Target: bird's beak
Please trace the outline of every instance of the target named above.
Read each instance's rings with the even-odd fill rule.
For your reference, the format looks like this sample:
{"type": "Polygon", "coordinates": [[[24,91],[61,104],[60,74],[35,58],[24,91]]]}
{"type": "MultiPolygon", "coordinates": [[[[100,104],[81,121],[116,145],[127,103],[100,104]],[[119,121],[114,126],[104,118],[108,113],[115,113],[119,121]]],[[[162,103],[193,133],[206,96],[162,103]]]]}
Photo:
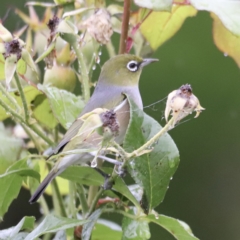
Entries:
{"type": "Polygon", "coordinates": [[[141,64],[141,67],[143,67],[153,62],[156,62],[160,60],[158,59],[150,58],[147,58],[143,59],[143,60],[141,64]]]}

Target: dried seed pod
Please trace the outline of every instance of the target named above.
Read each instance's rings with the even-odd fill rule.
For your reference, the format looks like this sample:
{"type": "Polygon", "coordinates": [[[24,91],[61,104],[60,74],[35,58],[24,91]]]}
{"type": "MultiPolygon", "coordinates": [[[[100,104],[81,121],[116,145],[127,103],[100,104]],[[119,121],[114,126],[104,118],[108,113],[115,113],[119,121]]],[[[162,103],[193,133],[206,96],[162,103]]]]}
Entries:
{"type": "Polygon", "coordinates": [[[95,10],[95,13],[82,23],[80,27],[85,28],[86,28],[89,34],[98,42],[102,44],[104,44],[108,43],[113,32],[111,21],[111,17],[109,13],[106,9],[102,8],[95,10]]]}
{"type": "Polygon", "coordinates": [[[194,111],[196,111],[196,116],[194,117],[198,117],[201,112],[205,108],[202,108],[198,99],[192,92],[192,90],[191,85],[187,84],[186,85],[182,85],[178,90],[175,90],[168,95],[168,97],[165,110],[165,118],[167,122],[170,114],[173,116],[174,120],[173,126],[182,119],[193,112],[194,111]]]}

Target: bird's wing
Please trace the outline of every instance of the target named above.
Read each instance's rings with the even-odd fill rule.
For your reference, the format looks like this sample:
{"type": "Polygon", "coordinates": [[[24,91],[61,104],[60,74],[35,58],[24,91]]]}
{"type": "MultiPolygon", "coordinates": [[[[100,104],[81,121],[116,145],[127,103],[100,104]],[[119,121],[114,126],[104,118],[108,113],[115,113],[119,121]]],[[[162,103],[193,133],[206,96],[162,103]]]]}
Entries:
{"type": "MultiPolygon", "coordinates": [[[[105,89],[97,88],[96,89],[94,93],[89,101],[79,116],[79,117],[88,112],[90,112],[96,108],[103,108],[112,109],[118,105],[123,101],[125,97],[122,93],[121,91],[116,92],[116,90],[113,91],[112,92],[110,88],[107,92],[105,89]]],[[[59,143],[57,147],[55,148],[50,156],[58,153],[61,152],[65,145],[75,136],[79,129],[82,125],[82,121],[78,119],[76,119],[65,134],[63,138],[59,143]]]]}

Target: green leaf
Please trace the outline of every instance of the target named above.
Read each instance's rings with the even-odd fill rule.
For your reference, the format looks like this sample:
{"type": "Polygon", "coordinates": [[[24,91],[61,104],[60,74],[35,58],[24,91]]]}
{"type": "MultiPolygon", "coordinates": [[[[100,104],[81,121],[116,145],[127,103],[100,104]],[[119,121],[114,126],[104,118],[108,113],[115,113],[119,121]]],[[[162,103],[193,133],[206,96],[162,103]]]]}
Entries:
{"type": "Polygon", "coordinates": [[[56,45],[56,39],[52,42],[51,43],[47,48],[35,61],[35,63],[37,63],[44,59],[44,58],[50,54],[55,47],[56,45]]]}
{"type": "Polygon", "coordinates": [[[27,163],[27,159],[23,159],[16,162],[11,166],[10,166],[4,174],[0,175],[0,178],[5,178],[3,177],[9,176],[13,174],[16,174],[20,176],[27,176],[32,177],[39,181],[40,181],[40,174],[36,171],[35,170],[28,167],[27,163]]]}
{"type": "Polygon", "coordinates": [[[190,0],[191,4],[198,10],[203,10],[207,11],[212,12],[217,15],[222,22],[223,24],[228,30],[237,35],[240,35],[240,1],[235,1],[223,0],[219,1],[213,0],[190,0]]]}
{"type": "MultiPolygon", "coordinates": [[[[155,143],[154,148],[151,152],[143,155],[134,159],[128,164],[129,172],[138,185],[143,186],[144,192],[144,196],[142,200],[143,207],[148,211],[152,209],[162,202],[166,193],[171,178],[177,169],[179,162],[179,152],[173,140],[167,133],[155,143]]],[[[137,107],[135,103],[128,97],[131,111],[130,116],[130,122],[124,142],[124,149],[129,152],[131,152],[141,146],[145,143],[158,132],[162,129],[159,123],[150,117],[137,107]]]]}
{"type": "Polygon", "coordinates": [[[195,9],[191,6],[174,6],[172,9],[171,13],[165,12],[152,12],[147,18],[141,25],[140,30],[143,35],[149,43],[152,49],[155,50],[165,42],[169,39],[180,29],[187,17],[191,17],[196,15],[197,11],[196,9],[195,9]]]}
{"type": "MultiPolygon", "coordinates": [[[[102,186],[104,183],[105,178],[94,169],[90,167],[84,166],[70,166],[62,173],[58,176],[65,179],[82,184],[88,185],[89,186],[93,185],[94,186],[102,186]]],[[[120,193],[132,202],[136,207],[141,208],[139,203],[136,199],[132,194],[128,187],[125,183],[122,178],[118,177],[115,181],[113,188],[114,189],[120,193]]],[[[112,168],[102,168],[103,171],[107,173],[111,173],[112,172],[112,168]]]]}
{"type": "Polygon", "coordinates": [[[4,68],[5,64],[5,60],[2,54],[0,54],[0,80],[4,80],[5,78],[5,66],[4,68]]]}
{"type": "Polygon", "coordinates": [[[10,88],[10,84],[12,80],[17,67],[17,56],[16,54],[12,54],[6,58],[4,67],[5,71],[5,75],[6,85],[9,90],[10,88]]]}
{"type": "Polygon", "coordinates": [[[89,217],[89,219],[88,217],[89,222],[83,225],[82,234],[82,240],[89,240],[91,236],[92,231],[98,219],[102,213],[102,209],[98,209],[92,213],[89,217]]]}
{"type": "MultiPolygon", "coordinates": [[[[25,65],[27,64],[31,69],[36,76],[38,80],[38,71],[37,67],[32,58],[30,54],[26,49],[22,49],[22,59],[25,63],[25,65]]],[[[24,72],[25,73],[20,73],[22,74],[26,73],[24,72]]],[[[26,69],[25,70],[26,72],[26,69]]]]}
{"type": "Polygon", "coordinates": [[[95,225],[93,231],[92,229],[92,234],[91,239],[94,240],[120,240],[122,235],[122,231],[120,226],[113,222],[101,219],[98,219],[97,223],[95,225]]]}
{"type": "Polygon", "coordinates": [[[151,9],[157,11],[170,11],[172,6],[172,2],[174,1],[170,0],[134,0],[134,3],[139,6],[143,8],[146,8],[151,9]]]}
{"type": "Polygon", "coordinates": [[[81,225],[87,222],[88,222],[88,220],[84,220],[72,219],[61,217],[57,217],[53,215],[47,215],[43,220],[31,233],[29,233],[25,239],[26,240],[31,240],[37,238],[37,237],[47,233],[57,232],[57,231],[71,228],[81,225]]]}
{"type": "Polygon", "coordinates": [[[0,174],[4,173],[8,167],[12,165],[15,162],[19,155],[21,151],[22,145],[23,147],[23,141],[20,139],[15,138],[17,137],[13,137],[4,129],[4,125],[1,123],[0,124],[0,174]]]}
{"type": "Polygon", "coordinates": [[[55,128],[57,126],[58,122],[53,114],[51,107],[47,98],[44,94],[40,94],[42,95],[39,95],[35,98],[32,106],[33,116],[41,123],[45,126],[50,128],[51,129],[55,128]]]}
{"type": "Polygon", "coordinates": [[[1,191],[0,198],[0,216],[1,218],[5,214],[9,207],[11,203],[18,195],[21,188],[22,182],[24,176],[30,176],[35,178],[39,180],[41,178],[40,177],[39,173],[32,169],[28,167],[27,163],[28,159],[23,159],[16,162],[11,166],[7,169],[6,173],[1,175],[0,178],[0,187],[1,191]]]}
{"type": "MultiPolygon", "coordinates": [[[[19,230],[28,229],[33,229],[34,227],[35,218],[33,217],[29,217],[27,216],[23,218],[22,219],[15,227],[13,227],[6,229],[0,231],[0,239],[10,240],[14,240],[21,239],[20,236],[22,236],[22,232],[21,235],[17,234],[21,231],[19,230]]],[[[28,233],[24,233],[24,237],[26,234],[28,233]]],[[[24,239],[23,237],[22,239],[24,239]]]]}
{"type": "MultiPolygon", "coordinates": [[[[31,104],[34,99],[35,99],[37,95],[42,94],[38,89],[32,86],[27,86],[25,87],[24,88],[24,92],[26,99],[29,110],[31,105],[31,104]]],[[[21,98],[18,92],[19,91],[13,91],[15,92],[11,92],[10,95],[15,98],[18,104],[22,107],[22,103],[21,98]]],[[[5,111],[1,106],[0,109],[0,121],[4,120],[9,117],[11,116],[7,113],[5,111]]],[[[15,108],[4,95],[0,91],[0,98],[7,104],[14,109],[16,109],[15,108]]]]}
{"type": "Polygon", "coordinates": [[[159,225],[165,229],[171,234],[178,240],[199,240],[193,234],[189,226],[184,222],[177,219],[172,218],[164,215],[160,215],[156,218],[157,217],[153,215],[149,215],[145,218],[147,219],[151,222],[155,223],[159,225]]]}
{"type": "Polygon", "coordinates": [[[118,177],[115,181],[114,185],[113,186],[114,189],[116,190],[131,201],[137,208],[141,208],[139,203],[135,197],[133,195],[126,184],[125,183],[121,177],[118,177]]]}
{"type": "Polygon", "coordinates": [[[102,175],[100,175],[97,171],[90,167],[84,166],[70,166],[62,173],[59,176],[65,179],[82,184],[97,186],[99,186],[103,184],[104,183],[104,179],[102,175]]]}
{"type": "Polygon", "coordinates": [[[17,62],[17,71],[19,74],[24,75],[26,73],[27,67],[26,63],[24,62],[22,58],[17,62]]]}
{"type": "Polygon", "coordinates": [[[238,66],[239,68],[240,66],[240,35],[238,36],[229,31],[223,24],[220,20],[215,14],[211,14],[211,15],[213,19],[213,38],[216,46],[223,52],[225,56],[230,56],[234,59],[238,66]]]}
{"type": "Polygon", "coordinates": [[[84,106],[84,103],[81,97],[75,95],[67,91],[63,90],[53,87],[49,87],[38,84],[38,88],[46,94],[50,104],[52,110],[54,115],[61,125],[66,129],[68,129],[79,114],[84,106]]]}
{"type": "MultiPolygon", "coordinates": [[[[122,227],[122,232],[123,230],[122,236],[122,240],[137,240],[142,239],[140,240],[150,239],[151,236],[149,228],[148,221],[140,219],[138,220],[134,220],[127,217],[125,217],[123,218],[122,227]]],[[[135,215],[136,209],[132,208],[129,212],[131,214],[135,215]]]]}
{"type": "Polygon", "coordinates": [[[18,195],[21,188],[22,182],[22,177],[21,177],[18,175],[11,175],[3,178],[0,178],[0,187],[1,191],[0,198],[0,218],[2,218],[7,211],[11,203],[18,195]]]}

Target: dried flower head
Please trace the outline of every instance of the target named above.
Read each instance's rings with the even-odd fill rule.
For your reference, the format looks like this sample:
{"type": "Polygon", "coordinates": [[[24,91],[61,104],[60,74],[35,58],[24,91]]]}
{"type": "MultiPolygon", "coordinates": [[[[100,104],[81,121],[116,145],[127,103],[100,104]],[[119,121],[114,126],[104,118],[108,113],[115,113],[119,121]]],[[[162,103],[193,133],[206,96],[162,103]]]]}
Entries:
{"type": "Polygon", "coordinates": [[[92,37],[96,39],[96,41],[102,44],[105,44],[109,42],[110,38],[113,33],[113,31],[111,23],[111,17],[109,13],[106,9],[102,8],[95,10],[95,13],[82,23],[81,27],[86,28],[88,32],[92,37]]]}
{"type": "Polygon", "coordinates": [[[196,115],[195,118],[198,117],[201,112],[205,108],[202,108],[198,99],[192,92],[192,90],[191,85],[187,84],[186,85],[182,85],[178,90],[175,90],[168,95],[167,104],[166,102],[165,117],[166,121],[168,121],[168,118],[170,114],[172,115],[174,119],[173,126],[182,119],[193,112],[194,111],[196,111],[196,115]]]}
{"type": "Polygon", "coordinates": [[[50,30],[51,34],[54,34],[56,30],[58,25],[59,25],[60,20],[55,14],[51,20],[50,18],[47,24],[47,25],[50,30]]]}
{"type": "Polygon", "coordinates": [[[5,51],[3,54],[3,55],[5,59],[12,55],[13,54],[17,56],[17,61],[21,58],[22,50],[24,43],[18,39],[13,39],[12,41],[6,42],[4,43],[5,51]]]}
{"type": "Polygon", "coordinates": [[[119,132],[119,125],[117,120],[116,113],[115,114],[114,110],[110,110],[105,112],[100,115],[101,117],[101,119],[103,123],[103,127],[105,128],[109,128],[109,129],[114,136],[117,136],[119,132]]]}

